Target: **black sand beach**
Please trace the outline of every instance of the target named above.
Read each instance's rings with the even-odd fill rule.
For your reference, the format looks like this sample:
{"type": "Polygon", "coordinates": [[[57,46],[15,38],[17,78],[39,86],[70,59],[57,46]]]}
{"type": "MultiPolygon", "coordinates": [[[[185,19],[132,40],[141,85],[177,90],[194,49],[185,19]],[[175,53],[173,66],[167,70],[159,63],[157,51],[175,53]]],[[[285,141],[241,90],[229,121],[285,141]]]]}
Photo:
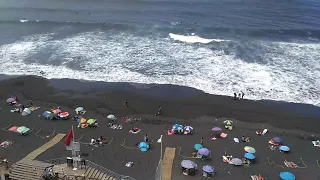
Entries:
{"type": "MultiPolygon", "coordinates": [[[[33,135],[41,128],[40,136],[46,136],[54,133],[67,133],[74,124],[76,139],[81,138],[81,142],[88,143],[92,137],[98,138],[102,135],[113,142],[106,146],[95,148],[83,144],[80,152],[89,154],[87,159],[116,172],[120,174],[131,176],[138,180],[153,179],[160,156],[160,145],[156,143],[150,151],[143,153],[132,148],[126,148],[121,146],[126,138],[126,147],[133,147],[136,142],[143,141],[144,134],[148,134],[150,140],[156,141],[163,134],[163,147],[176,147],[181,147],[180,155],[190,157],[193,149],[193,145],[200,142],[201,137],[204,137],[204,145],[212,150],[212,161],[205,161],[195,160],[201,168],[203,163],[213,165],[217,170],[216,179],[230,180],[239,179],[250,179],[250,175],[260,174],[271,179],[279,179],[279,172],[286,170],[268,164],[267,157],[276,163],[282,165],[285,159],[295,161],[298,165],[301,157],[308,168],[289,170],[295,174],[297,179],[318,179],[319,168],[316,162],[320,148],[312,147],[311,140],[320,139],[319,131],[320,118],[305,116],[271,104],[247,100],[236,101],[229,97],[211,95],[189,88],[166,85],[146,85],[122,83],[112,85],[100,82],[82,82],[74,80],[47,80],[39,77],[26,76],[0,81],[1,110],[0,115],[2,128],[12,125],[34,127],[33,132],[26,136],[21,136],[5,131],[0,131],[0,140],[15,140],[14,144],[5,149],[0,149],[0,157],[6,157],[12,162],[17,161],[33,150],[47,141],[52,137],[43,138],[33,135]],[[96,129],[76,129],[77,124],[71,120],[46,120],[40,116],[43,112],[50,109],[53,105],[60,106],[63,110],[75,115],[74,109],[79,106],[85,107],[87,111],[85,117],[98,119],[100,127],[96,129]],[[236,157],[242,157],[244,153],[243,147],[249,145],[256,148],[257,154],[256,164],[250,167],[235,167],[222,162],[222,155],[226,151],[236,157]],[[11,107],[6,104],[5,100],[12,96],[17,96],[24,105],[28,106],[28,100],[32,99],[34,105],[41,107],[29,116],[24,116],[10,112],[11,107]],[[210,129],[215,126],[221,126],[224,119],[232,119],[235,123],[235,129],[227,132],[229,136],[225,139],[219,139],[214,142],[210,140],[210,129]],[[292,151],[287,155],[267,149],[267,140],[275,136],[280,136],[292,151]],[[193,126],[195,134],[190,136],[178,135],[167,136],[167,131],[175,123],[193,126]],[[107,127],[106,115],[115,114],[118,118],[118,123],[125,127],[121,130],[114,130],[107,127]],[[133,124],[124,122],[124,117],[136,117],[142,120],[132,123],[143,130],[138,134],[134,135],[127,133],[133,124]],[[251,136],[251,143],[234,143],[232,138],[244,136],[251,136]],[[262,137],[256,136],[254,131],[258,128],[269,128],[269,133],[262,137]],[[124,166],[127,161],[132,161],[136,164],[132,169],[124,166]],[[153,116],[161,105],[163,114],[159,116],[153,116]],[[123,101],[128,100],[129,108],[124,108],[123,101]]],[[[68,156],[72,154],[66,150],[63,141],[38,157],[39,160],[47,160],[68,156]]],[[[200,172],[194,177],[184,177],[180,171],[180,162],[185,157],[179,156],[177,151],[172,178],[173,180],[188,179],[194,179],[200,177],[200,172]]]]}

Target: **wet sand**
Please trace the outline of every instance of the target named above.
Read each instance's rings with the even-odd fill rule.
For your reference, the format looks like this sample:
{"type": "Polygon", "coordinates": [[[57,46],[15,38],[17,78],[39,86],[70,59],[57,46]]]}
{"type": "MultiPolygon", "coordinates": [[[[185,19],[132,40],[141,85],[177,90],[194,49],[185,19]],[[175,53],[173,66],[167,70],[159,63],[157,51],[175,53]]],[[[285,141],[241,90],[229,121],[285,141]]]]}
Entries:
{"type": "MultiPolygon", "coordinates": [[[[305,117],[277,106],[250,100],[235,101],[231,97],[217,96],[206,94],[194,89],[167,85],[163,86],[155,85],[145,85],[122,83],[110,85],[103,83],[80,82],[73,80],[47,80],[37,77],[26,76],[0,81],[1,128],[11,125],[34,127],[34,131],[28,135],[22,137],[7,131],[0,131],[1,140],[14,140],[15,144],[6,149],[0,148],[1,157],[7,157],[13,162],[20,159],[50,139],[38,137],[34,135],[41,127],[42,131],[39,135],[43,137],[49,135],[54,131],[58,133],[67,133],[74,124],[76,139],[81,138],[80,142],[87,143],[93,137],[97,138],[101,135],[112,141],[108,146],[96,148],[83,144],[80,152],[89,154],[87,159],[121,174],[131,176],[137,179],[153,179],[160,154],[160,145],[156,143],[150,151],[144,153],[132,148],[136,142],[143,141],[144,134],[148,134],[150,140],[156,141],[163,134],[163,147],[181,147],[181,155],[190,157],[194,143],[199,143],[200,139],[204,136],[206,146],[212,150],[213,158],[206,162],[195,160],[201,169],[202,164],[210,164],[215,166],[217,170],[216,179],[249,179],[251,174],[260,174],[266,176],[270,179],[277,179],[280,171],[285,170],[268,164],[267,157],[281,165],[284,159],[291,160],[298,163],[301,157],[309,168],[302,169],[293,169],[297,179],[317,179],[319,168],[316,163],[316,158],[320,149],[312,146],[311,139],[318,139],[320,118],[305,117]],[[79,106],[85,107],[87,111],[86,118],[98,118],[100,127],[96,129],[78,129],[76,123],[69,120],[60,120],[52,121],[39,117],[45,110],[49,110],[53,105],[60,105],[62,109],[74,115],[74,109],[79,106]],[[256,148],[257,152],[256,164],[250,167],[234,167],[222,162],[222,155],[226,151],[236,157],[242,157],[244,153],[243,148],[246,144],[256,148]],[[5,103],[6,98],[16,95],[27,107],[29,98],[33,99],[34,105],[42,107],[26,117],[10,112],[11,107],[5,103]],[[226,139],[219,139],[214,142],[210,141],[210,129],[215,126],[222,126],[223,119],[231,119],[235,121],[235,129],[231,131],[226,139]],[[280,136],[292,150],[287,156],[276,151],[267,150],[267,140],[274,136],[280,136]],[[195,134],[190,136],[178,135],[167,136],[167,131],[175,122],[184,125],[192,125],[195,129],[195,134]],[[118,118],[118,123],[125,127],[121,130],[114,130],[107,127],[106,115],[115,114],[118,118]],[[127,133],[133,124],[124,122],[124,116],[137,117],[143,119],[133,123],[143,130],[135,135],[127,133]],[[251,136],[251,144],[237,143],[232,142],[233,137],[241,138],[242,135],[251,136]],[[269,132],[266,136],[260,137],[254,134],[255,128],[268,127],[269,132]],[[132,161],[136,164],[132,169],[124,166],[127,161],[132,161]],[[154,116],[159,106],[164,110],[162,116],[154,116]],[[123,100],[128,100],[129,108],[124,108],[123,100]],[[128,148],[121,147],[125,138],[128,148]]],[[[61,142],[38,157],[39,160],[47,160],[71,155],[61,142]]],[[[172,179],[192,179],[196,177],[184,177],[180,171],[180,162],[184,157],[178,155],[179,150],[177,149],[172,179]]],[[[195,176],[200,177],[200,172],[195,176]]]]}

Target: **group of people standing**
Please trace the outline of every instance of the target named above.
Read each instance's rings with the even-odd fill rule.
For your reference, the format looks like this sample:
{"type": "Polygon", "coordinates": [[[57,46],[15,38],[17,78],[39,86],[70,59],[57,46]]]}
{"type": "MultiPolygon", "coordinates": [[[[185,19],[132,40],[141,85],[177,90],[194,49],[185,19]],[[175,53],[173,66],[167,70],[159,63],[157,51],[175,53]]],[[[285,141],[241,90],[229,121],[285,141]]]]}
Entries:
{"type": "Polygon", "coordinates": [[[241,92],[237,93],[235,91],[234,96],[234,100],[239,100],[243,99],[245,94],[244,94],[242,90],[241,92]]]}

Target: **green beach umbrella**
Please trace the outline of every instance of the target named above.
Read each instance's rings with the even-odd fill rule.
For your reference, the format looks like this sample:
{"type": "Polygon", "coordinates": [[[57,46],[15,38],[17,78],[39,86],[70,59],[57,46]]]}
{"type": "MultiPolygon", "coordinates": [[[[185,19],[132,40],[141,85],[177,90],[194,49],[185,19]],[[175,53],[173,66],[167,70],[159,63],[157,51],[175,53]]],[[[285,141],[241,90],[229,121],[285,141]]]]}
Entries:
{"type": "Polygon", "coordinates": [[[94,124],[96,121],[96,119],[90,119],[86,121],[88,122],[86,123],[90,124],[94,124]]]}

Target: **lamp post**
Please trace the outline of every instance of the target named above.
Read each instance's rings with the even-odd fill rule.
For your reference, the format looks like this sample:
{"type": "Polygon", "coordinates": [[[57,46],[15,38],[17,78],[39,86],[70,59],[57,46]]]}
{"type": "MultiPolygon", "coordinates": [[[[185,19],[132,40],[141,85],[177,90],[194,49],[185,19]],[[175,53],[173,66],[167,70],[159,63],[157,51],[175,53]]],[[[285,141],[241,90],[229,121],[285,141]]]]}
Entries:
{"type": "Polygon", "coordinates": [[[157,142],[160,143],[160,162],[159,160],[160,164],[159,163],[160,166],[160,180],[162,180],[162,162],[163,154],[162,139],[163,135],[161,135],[157,142]]]}

